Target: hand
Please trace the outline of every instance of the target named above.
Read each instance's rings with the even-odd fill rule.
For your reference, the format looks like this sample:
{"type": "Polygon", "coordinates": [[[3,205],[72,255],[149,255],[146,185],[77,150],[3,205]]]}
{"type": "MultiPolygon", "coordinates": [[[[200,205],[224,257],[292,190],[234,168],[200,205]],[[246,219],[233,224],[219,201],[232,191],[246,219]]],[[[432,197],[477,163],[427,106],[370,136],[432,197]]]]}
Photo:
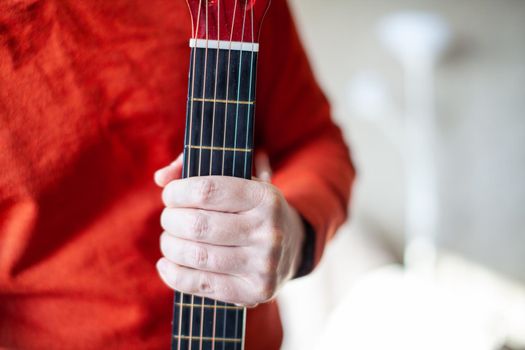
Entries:
{"type": "Polygon", "coordinates": [[[267,182],[226,177],[212,176],[181,179],[182,156],[171,164],[155,173],[155,182],[163,188],[162,199],[166,207],[161,216],[161,224],[165,232],[161,235],[160,244],[163,257],[157,262],[157,268],[162,279],[170,288],[183,292],[246,306],[253,306],[272,299],[281,285],[293,277],[300,263],[304,229],[299,215],[286,201],[278,189],[267,182]]]}

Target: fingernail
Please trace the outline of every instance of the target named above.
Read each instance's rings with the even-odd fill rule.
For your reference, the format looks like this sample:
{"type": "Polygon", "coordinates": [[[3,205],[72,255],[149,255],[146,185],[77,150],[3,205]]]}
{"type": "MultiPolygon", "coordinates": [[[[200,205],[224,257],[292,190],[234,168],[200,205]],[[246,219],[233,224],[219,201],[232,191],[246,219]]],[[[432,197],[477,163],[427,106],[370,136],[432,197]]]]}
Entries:
{"type": "Polygon", "coordinates": [[[159,169],[161,170],[157,170],[154,174],[154,180],[157,185],[159,185],[161,184],[163,169],[159,169]]]}

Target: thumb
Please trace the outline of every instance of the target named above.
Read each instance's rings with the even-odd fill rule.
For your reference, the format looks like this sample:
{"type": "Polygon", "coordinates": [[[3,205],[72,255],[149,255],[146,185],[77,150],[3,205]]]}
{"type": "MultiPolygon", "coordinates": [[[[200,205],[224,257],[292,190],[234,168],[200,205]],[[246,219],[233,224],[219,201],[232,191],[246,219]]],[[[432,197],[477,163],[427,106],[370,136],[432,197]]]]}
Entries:
{"type": "Polygon", "coordinates": [[[154,180],[156,184],[160,187],[164,187],[170,182],[177,179],[180,179],[182,175],[183,157],[182,152],[177,158],[177,159],[167,166],[160,169],[155,172],[154,176],[154,180]]]}

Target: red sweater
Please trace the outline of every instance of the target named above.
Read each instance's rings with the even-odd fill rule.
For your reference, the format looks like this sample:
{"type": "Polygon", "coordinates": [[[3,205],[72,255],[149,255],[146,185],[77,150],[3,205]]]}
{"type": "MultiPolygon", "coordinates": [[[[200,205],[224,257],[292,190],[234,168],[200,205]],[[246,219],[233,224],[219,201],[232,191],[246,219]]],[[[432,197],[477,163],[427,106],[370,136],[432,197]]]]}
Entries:
{"type": "MultiPolygon", "coordinates": [[[[152,181],[152,172],[174,159],[182,151],[186,100],[190,28],[187,6],[183,0],[0,0],[0,348],[33,349],[169,349],[172,305],[172,292],[162,284],[155,270],[155,262],[160,257],[159,238],[160,191],[152,181]]],[[[269,155],[274,172],[273,182],[280,188],[289,202],[312,224],[316,231],[315,260],[319,260],[326,241],[344,220],[354,173],[340,131],[331,121],[328,103],[315,81],[284,0],[275,0],[263,26],[258,76],[258,103],[256,121],[256,148],[265,150],[269,155]]],[[[247,318],[247,350],[278,349],[282,334],[276,303],[270,303],[249,311],[247,318]]]]}

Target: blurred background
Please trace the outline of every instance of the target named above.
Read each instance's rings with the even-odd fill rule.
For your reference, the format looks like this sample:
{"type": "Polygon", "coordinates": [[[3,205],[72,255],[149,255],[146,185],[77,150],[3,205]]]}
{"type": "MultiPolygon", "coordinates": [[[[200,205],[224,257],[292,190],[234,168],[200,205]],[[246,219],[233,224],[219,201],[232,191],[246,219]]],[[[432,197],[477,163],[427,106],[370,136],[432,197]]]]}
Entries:
{"type": "Polygon", "coordinates": [[[279,296],[285,331],[283,350],[334,349],[525,349],[525,0],[452,0],[442,1],[368,0],[292,0],[291,4],[305,45],[317,76],[333,106],[334,117],[346,134],[358,173],[351,205],[350,220],[328,247],[321,264],[311,276],[290,283],[279,296]]]}

